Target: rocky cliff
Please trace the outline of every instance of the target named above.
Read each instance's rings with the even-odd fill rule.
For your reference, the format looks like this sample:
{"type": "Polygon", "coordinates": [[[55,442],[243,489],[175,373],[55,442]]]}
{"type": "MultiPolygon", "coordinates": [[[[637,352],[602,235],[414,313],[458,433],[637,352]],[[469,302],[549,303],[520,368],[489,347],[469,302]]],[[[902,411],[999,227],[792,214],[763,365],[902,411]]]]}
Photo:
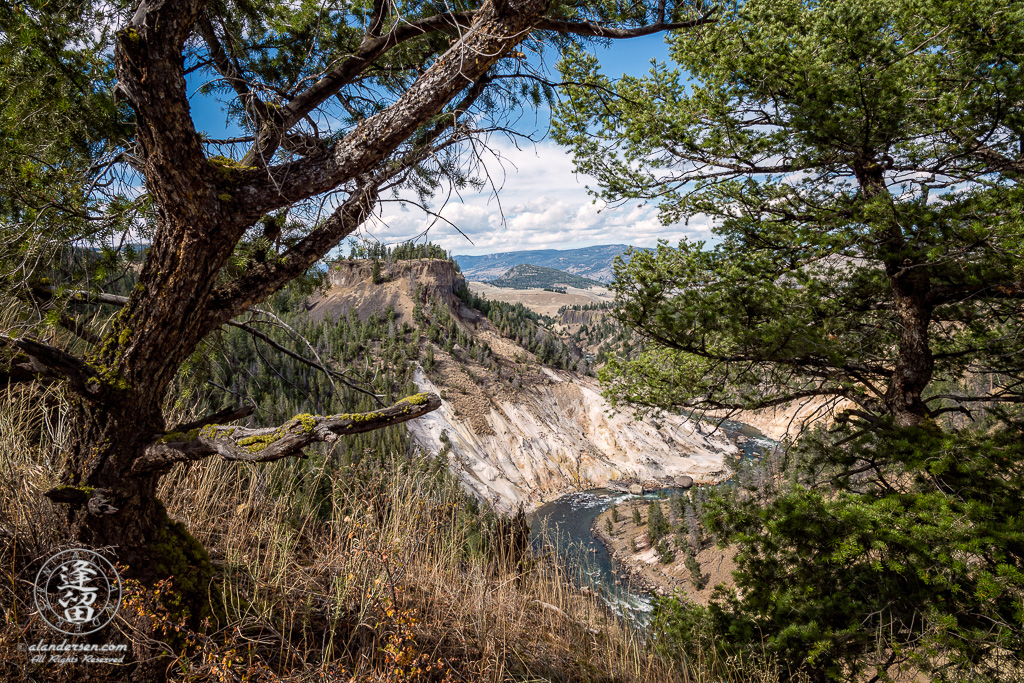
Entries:
{"type": "MultiPolygon", "coordinates": [[[[437,295],[457,310],[461,304],[454,292],[466,282],[451,261],[437,259],[419,259],[380,263],[380,283],[373,283],[373,260],[338,260],[330,268],[327,275],[328,290],[311,301],[310,316],[318,320],[325,317],[336,318],[348,314],[354,309],[362,319],[366,319],[372,312],[390,307],[395,309],[399,320],[412,323],[412,315],[416,286],[420,285],[427,297],[437,295]]],[[[466,315],[471,318],[473,313],[467,311],[466,315]]]]}
{"type": "MultiPolygon", "coordinates": [[[[546,380],[532,382],[505,399],[491,399],[480,417],[490,429],[478,429],[450,401],[443,401],[441,409],[408,424],[416,441],[429,452],[448,456],[452,467],[466,485],[500,509],[510,510],[522,503],[528,510],[568,492],[637,482],[647,487],[672,486],[680,475],[688,475],[698,482],[716,481],[723,476],[723,457],[736,449],[720,435],[706,436],[698,424],[680,416],[668,416],[659,421],[634,419],[628,414],[612,411],[593,380],[571,373],[543,368],[546,380]]],[[[421,372],[416,381],[423,390],[441,391],[439,387],[421,372]]]]}
{"type": "Polygon", "coordinates": [[[724,458],[736,449],[720,435],[706,436],[699,424],[679,416],[637,421],[627,412],[614,413],[592,378],[542,366],[533,354],[501,335],[488,319],[467,308],[455,294],[463,280],[449,261],[415,260],[382,265],[380,284],[372,283],[372,261],[341,261],[329,271],[330,290],[315,300],[309,314],[317,318],[335,317],[355,311],[364,319],[374,311],[393,307],[399,321],[413,323],[412,310],[435,297],[447,303],[452,320],[475,345],[475,354],[458,344],[443,346],[424,339],[420,356],[432,358],[414,374],[418,386],[442,395],[442,408],[407,425],[417,444],[429,455],[448,458],[450,467],[473,492],[505,511],[524,505],[528,510],[567,492],[610,485],[637,483],[651,487],[673,485],[677,476],[688,475],[697,481],[715,481],[724,475],[724,458]]]}

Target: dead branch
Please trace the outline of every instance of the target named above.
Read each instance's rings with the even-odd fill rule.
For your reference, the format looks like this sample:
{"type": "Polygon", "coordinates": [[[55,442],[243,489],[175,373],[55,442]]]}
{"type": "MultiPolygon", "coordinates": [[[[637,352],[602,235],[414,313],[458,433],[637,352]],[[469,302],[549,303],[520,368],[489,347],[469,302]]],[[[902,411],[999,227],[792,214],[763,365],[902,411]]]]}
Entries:
{"type": "Polygon", "coordinates": [[[181,432],[186,432],[196,429],[200,429],[208,425],[215,424],[221,424],[238,420],[252,415],[255,409],[251,406],[239,406],[231,407],[229,406],[217,412],[195,421],[176,425],[169,430],[168,433],[181,432]]]}
{"type": "Polygon", "coordinates": [[[333,442],[343,435],[367,432],[402,423],[422,416],[440,407],[442,402],[436,394],[422,393],[408,397],[385,409],[366,413],[347,413],[331,416],[297,415],[279,427],[249,428],[210,424],[187,433],[172,433],[150,446],[132,467],[131,474],[136,475],[164,469],[176,463],[196,461],[214,455],[219,455],[226,460],[249,462],[268,462],[290,457],[304,457],[303,449],[317,442],[333,442]]]}
{"type": "Polygon", "coordinates": [[[103,384],[97,379],[98,373],[91,369],[89,365],[80,359],[59,349],[29,338],[20,338],[16,339],[0,333],[0,343],[5,343],[22,351],[27,357],[27,362],[15,363],[8,372],[9,380],[16,379],[23,381],[29,374],[44,377],[54,377],[67,380],[72,388],[80,394],[91,399],[101,399],[104,393],[103,384]]]}

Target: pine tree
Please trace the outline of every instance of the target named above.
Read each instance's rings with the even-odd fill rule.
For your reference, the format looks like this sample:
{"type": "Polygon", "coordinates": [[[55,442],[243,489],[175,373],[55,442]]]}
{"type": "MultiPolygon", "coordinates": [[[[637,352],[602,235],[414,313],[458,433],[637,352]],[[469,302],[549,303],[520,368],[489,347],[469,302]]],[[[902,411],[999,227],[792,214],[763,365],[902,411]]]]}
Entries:
{"type": "Polygon", "coordinates": [[[647,519],[648,533],[652,545],[661,540],[670,530],[670,526],[665,516],[661,507],[660,501],[651,501],[648,506],[648,517],[647,519]]]}
{"type": "Polygon", "coordinates": [[[737,543],[736,595],[714,599],[706,611],[659,603],[672,620],[658,625],[682,644],[710,631],[719,659],[760,650],[817,681],[885,677],[900,663],[944,680],[1014,680],[1024,648],[1023,546],[1015,534],[1024,508],[1024,383],[1024,281],[1022,277],[1024,144],[1024,7],[1014,0],[954,4],[940,0],[750,0],[732,5],[714,27],[671,37],[674,66],[658,66],[647,77],[610,81],[591,56],[579,52],[563,62],[563,80],[578,84],[558,109],[557,137],[573,146],[578,170],[595,175],[605,199],[649,198],[660,202],[663,220],[710,219],[716,239],[632,252],[617,267],[618,316],[644,338],[648,348],[633,359],[611,359],[602,375],[613,398],[672,411],[758,409],[813,399],[836,418],[829,432],[806,431],[769,477],[751,477],[744,465],[735,488],[706,503],[703,517],[718,539],[737,543]]]}

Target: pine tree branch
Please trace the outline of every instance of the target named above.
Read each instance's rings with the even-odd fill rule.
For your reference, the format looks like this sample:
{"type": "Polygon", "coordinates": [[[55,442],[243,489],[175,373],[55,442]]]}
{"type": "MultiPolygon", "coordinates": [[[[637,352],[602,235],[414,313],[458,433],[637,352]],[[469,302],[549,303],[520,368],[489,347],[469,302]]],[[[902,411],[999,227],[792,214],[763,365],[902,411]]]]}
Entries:
{"type": "Polygon", "coordinates": [[[714,16],[718,11],[718,7],[714,7],[698,18],[681,22],[663,22],[632,28],[619,28],[607,26],[589,21],[577,22],[546,18],[541,19],[536,26],[537,30],[549,31],[562,34],[572,34],[581,36],[614,39],[627,39],[646,36],[661,32],[697,27],[716,22],[714,16]]]}
{"type": "Polygon", "coordinates": [[[90,399],[101,399],[104,393],[103,384],[98,380],[96,372],[84,361],[59,349],[29,338],[12,338],[0,332],[0,342],[17,348],[28,356],[28,363],[15,363],[7,373],[8,380],[25,381],[29,374],[41,377],[54,377],[67,380],[70,386],[79,394],[90,399]]]}
{"type": "Polygon", "coordinates": [[[1019,403],[1024,403],[1024,395],[1003,393],[1005,394],[997,394],[970,396],[965,395],[947,394],[934,395],[924,400],[927,403],[937,400],[951,400],[958,403],[977,402],[1019,403]]]}
{"type": "Polygon", "coordinates": [[[297,415],[279,427],[261,428],[246,428],[209,424],[190,433],[170,433],[149,447],[133,466],[130,473],[137,475],[164,469],[176,463],[196,461],[218,454],[225,460],[249,462],[270,462],[289,457],[304,457],[303,449],[317,442],[332,442],[345,435],[377,430],[420,417],[441,407],[441,399],[435,394],[421,393],[401,400],[388,408],[367,413],[343,414],[329,416],[297,415]]]}
{"type": "Polygon", "coordinates": [[[196,429],[200,429],[209,425],[216,424],[221,424],[238,420],[253,414],[255,409],[251,406],[238,406],[232,407],[230,406],[205,417],[191,422],[179,424],[169,429],[167,433],[182,432],[186,432],[196,429]]]}
{"type": "Polygon", "coordinates": [[[316,369],[336,379],[349,388],[371,397],[379,405],[384,406],[377,395],[351,382],[341,373],[333,370],[314,360],[293,352],[277,342],[267,335],[247,324],[228,320],[227,325],[243,330],[248,334],[261,340],[276,350],[300,362],[316,369]]]}

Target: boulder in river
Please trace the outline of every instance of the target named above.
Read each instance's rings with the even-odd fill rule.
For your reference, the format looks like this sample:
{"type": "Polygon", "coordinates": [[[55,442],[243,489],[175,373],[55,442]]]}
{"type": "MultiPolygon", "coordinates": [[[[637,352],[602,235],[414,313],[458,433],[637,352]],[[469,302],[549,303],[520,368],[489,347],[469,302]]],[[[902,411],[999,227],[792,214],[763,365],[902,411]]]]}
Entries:
{"type": "Polygon", "coordinates": [[[685,475],[680,475],[675,478],[675,482],[678,487],[686,489],[690,488],[694,484],[692,477],[685,475]]]}
{"type": "Polygon", "coordinates": [[[630,485],[628,490],[630,494],[635,495],[643,495],[643,488],[639,483],[630,485]]]}

